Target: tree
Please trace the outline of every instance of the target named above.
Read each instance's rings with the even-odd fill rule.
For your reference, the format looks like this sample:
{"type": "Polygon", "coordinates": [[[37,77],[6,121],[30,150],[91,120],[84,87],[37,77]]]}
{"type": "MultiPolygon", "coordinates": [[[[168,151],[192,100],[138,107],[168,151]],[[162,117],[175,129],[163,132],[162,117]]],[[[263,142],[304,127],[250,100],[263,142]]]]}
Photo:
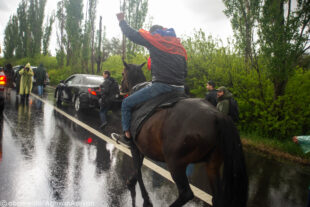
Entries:
{"type": "Polygon", "coordinates": [[[4,57],[7,58],[12,58],[14,55],[14,53],[18,43],[18,19],[15,15],[11,17],[5,29],[4,46],[5,46],[4,53],[4,57]]]}
{"type": "Polygon", "coordinates": [[[57,3],[57,10],[56,14],[58,25],[56,32],[57,37],[57,41],[59,49],[57,49],[56,54],[57,61],[59,66],[63,66],[64,64],[66,42],[65,26],[66,24],[66,16],[65,11],[64,0],[62,0],[57,3]]]}
{"type": "MultiPolygon", "coordinates": [[[[126,1],[123,1],[123,8],[122,8],[125,13],[125,18],[129,25],[133,28],[137,30],[143,27],[143,25],[145,21],[148,10],[148,0],[130,0],[126,1]]],[[[130,41],[127,41],[126,46],[126,53],[129,58],[135,54],[137,52],[141,50],[141,47],[139,47],[135,44],[130,41]]]]}
{"type": "Polygon", "coordinates": [[[102,56],[101,46],[102,44],[102,16],[100,16],[99,26],[99,30],[97,32],[97,36],[96,40],[97,38],[96,45],[97,45],[96,50],[96,56],[97,70],[97,74],[99,74],[101,68],[102,56]]]}
{"type": "Polygon", "coordinates": [[[17,9],[18,24],[19,28],[18,37],[19,35],[18,40],[16,52],[16,57],[19,58],[27,57],[28,52],[29,34],[29,30],[27,18],[27,2],[26,0],[22,0],[17,9]]]}
{"type": "Polygon", "coordinates": [[[29,54],[32,58],[35,54],[40,54],[41,52],[41,45],[43,34],[43,25],[44,13],[46,2],[46,0],[30,0],[30,3],[28,11],[28,20],[30,36],[29,41],[29,46],[28,51],[31,53],[29,54]]]}
{"type": "Polygon", "coordinates": [[[96,11],[96,7],[97,1],[95,0],[88,0],[88,10],[86,11],[86,15],[82,40],[82,60],[83,70],[85,67],[85,69],[88,74],[88,64],[89,58],[91,61],[91,70],[94,75],[94,60],[95,62],[94,53],[94,32],[95,28],[94,24],[95,24],[96,11]]]}
{"type": "Polygon", "coordinates": [[[81,22],[83,18],[82,7],[84,6],[82,5],[83,1],[81,0],[66,0],[64,6],[65,4],[66,16],[66,21],[65,28],[67,36],[67,65],[70,65],[75,66],[79,63],[79,59],[81,50],[81,39],[82,35],[81,22]]]}
{"type": "Polygon", "coordinates": [[[231,23],[237,42],[242,53],[244,55],[246,64],[253,62],[253,47],[252,49],[253,42],[253,38],[255,26],[259,17],[260,5],[261,0],[223,0],[224,4],[225,4],[226,8],[224,12],[227,17],[231,18],[231,23]]]}
{"type": "Polygon", "coordinates": [[[49,19],[48,17],[44,28],[43,41],[43,55],[47,55],[48,54],[48,50],[50,39],[51,34],[52,30],[52,26],[55,20],[55,17],[53,13],[49,19]]]}
{"type": "Polygon", "coordinates": [[[94,73],[94,66],[95,58],[94,53],[95,53],[94,49],[95,45],[94,46],[95,38],[95,26],[96,10],[97,0],[89,0],[89,21],[90,31],[91,49],[91,70],[93,75],[94,73]]]}
{"type": "Polygon", "coordinates": [[[274,99],[278,99],[279,96],[283,96],[285,92],[285,88],[289,78],[293,74],[295,66],[298,64],[298,60],[310,47],[309,45],[310,41],[309,37],[310,33],[310,5],[308,0],[298,0],[296,8],[293,10],[291,0],[265,0],[262,8],[262,12],[260,20],[259,29],[260,43],[261,51],[264,56],[269,67],[269,76],[274,86],[274,99]]]}

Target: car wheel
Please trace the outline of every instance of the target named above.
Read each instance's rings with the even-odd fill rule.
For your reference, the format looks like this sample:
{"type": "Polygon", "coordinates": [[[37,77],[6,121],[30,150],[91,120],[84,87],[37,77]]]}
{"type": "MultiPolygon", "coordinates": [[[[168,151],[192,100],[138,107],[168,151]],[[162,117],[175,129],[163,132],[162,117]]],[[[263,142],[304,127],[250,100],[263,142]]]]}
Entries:
{"type": "Polygon", "coordinates": [[[78,95],[75,99],[74,103],[74,107],[76,112],[79,112],[81,109],[80,97],[78,95]]]}
{"type": "Polygon", "coordinates": [[[56,100],[56,104],[59,106],[62,104],[61,95],[59,88],[56,92],[56,98],[55,96],[56,100]]]}

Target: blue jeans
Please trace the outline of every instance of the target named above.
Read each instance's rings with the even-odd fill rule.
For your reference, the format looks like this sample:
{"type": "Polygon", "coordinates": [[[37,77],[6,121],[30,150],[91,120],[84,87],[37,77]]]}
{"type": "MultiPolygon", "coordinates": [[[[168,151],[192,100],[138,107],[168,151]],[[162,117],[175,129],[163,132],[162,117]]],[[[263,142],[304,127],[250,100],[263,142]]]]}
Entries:
{"type": "Polygon", "coordinates": [[[106,114],[108,110],[106,108],[102,107],[100,107],[100,109],[99,114],[102,125],[106,120],[106,114]]]}
{"type": "Polygon", "coordinates": [[[43,85],[38,85],[37,87],[38,91],[38,95],[41,96],[43,95],[43,85]]]}
{"type": "Polygon", "coordinates": [[[175,90],[175,91],[180,92],[184,92],[184,88],[182,87],[177,87],[162,83],[156,82],[152,83],[150,83],[150,84],[129,96],[123,100],[121,109],[122,115],[122,125],[123,131],[129,131],[130,128],[131,114],[133,107],[140,103],[145,102],[150,99],[160,95],[161,94],[171,92],[175,90]]]}

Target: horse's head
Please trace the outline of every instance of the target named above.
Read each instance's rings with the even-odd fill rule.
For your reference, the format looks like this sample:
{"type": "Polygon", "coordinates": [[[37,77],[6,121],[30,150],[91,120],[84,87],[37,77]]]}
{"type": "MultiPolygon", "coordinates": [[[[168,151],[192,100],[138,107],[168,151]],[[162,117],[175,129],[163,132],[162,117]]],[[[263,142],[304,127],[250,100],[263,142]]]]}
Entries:
{"type": "Polygon", "coordinates": [[[124,67],[123,74],[122,72],[123,78],[121,84],[122,91],[123,93],[130,92],[130,91],[133,87],[134,86],[139,83],[147,81],[142,70],[142,67],[146,64],[144,63],[140,65],[130,64],[128,64],[123,60],[124,67]]]}

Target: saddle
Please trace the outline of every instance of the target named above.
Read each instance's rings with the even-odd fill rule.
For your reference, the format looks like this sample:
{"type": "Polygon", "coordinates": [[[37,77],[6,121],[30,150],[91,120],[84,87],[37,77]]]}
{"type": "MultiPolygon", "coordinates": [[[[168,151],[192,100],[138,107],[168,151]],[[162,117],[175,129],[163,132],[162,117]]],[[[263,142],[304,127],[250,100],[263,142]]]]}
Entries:
{"type": "MultiPolygon", "coordinates": [[[[176,103],[181,100],[187,98],[187,96],[183,93],[172,91],[174,92],[165,93],[156,97],[136,106],[133,110],[132,114],[130,131],[131,135],[134,140],[139,133],[144,123],[156,112],[158,108],[164,108],[171,107],[176,103]]],[[[143,88],[143,86],[139,88],[139,89],[143,88]]]]}

